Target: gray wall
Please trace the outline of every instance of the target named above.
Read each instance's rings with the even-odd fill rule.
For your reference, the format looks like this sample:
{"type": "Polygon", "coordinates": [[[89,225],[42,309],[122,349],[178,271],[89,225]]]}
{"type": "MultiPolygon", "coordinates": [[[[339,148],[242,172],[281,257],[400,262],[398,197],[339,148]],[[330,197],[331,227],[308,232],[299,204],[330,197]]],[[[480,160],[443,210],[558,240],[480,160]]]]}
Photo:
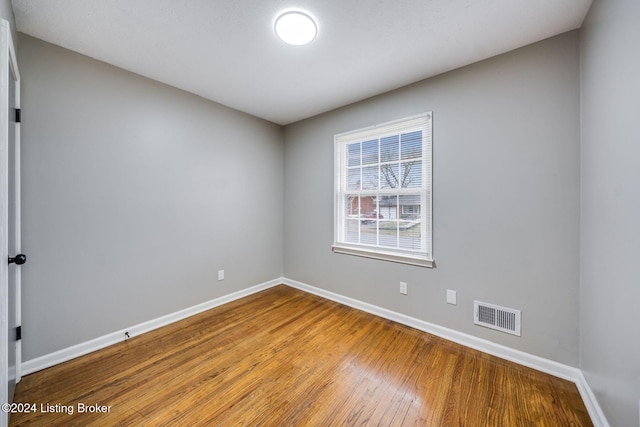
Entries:
{"type": "MultiPolygon", "coordinates": [[[[17,34],[15,28],[15,19],[12,6],[10,0],[0,0],[0,19],[4,19],[8,21],[12,32],[12,36],[15,44],[17,44],[17,34]]],[[[16,48],[17,51],[17,45],[16,48]]]]}
{"type": "Polygon", "coordinates": [[[563,363],[578,366],[579,281],[579,36],[575,31],[331,112],[285,127],[284,216],[284,273],[286,277],[563,363]],[[332,253],[333,229],[333,135],[339,133],[427,111],[434,112],[434,253],[437,269],[428,269],[332,253]],[[473,299],[522,309],[522,337],[512,336],[473,325],[473,299]],[[446,289],[458,290],[458,306],[445,304],[446,289]],[[399,281],[409,282],[409,296],[399,295],[399,281]]]}
{"type": "Polygon", "coordinates": [[[282,275],[282,178],[283,148],[281,127],[21,34],[19,59],[23,78],[23,247],[30,261],[23,269],[24,361],[278,277],[282,275]],[[226,269],[226,280],[217,282],[217,269],[226,269]]]}
{"type": "Polygon", "coordinates": [[[581,368],[612,426],[638,426],[640,390],[640,278],[638,263],[640,235],[640,128],[638,124],[640,109],[640,2],[627,0],[595,0],[581,31],[582,83],[582,142],[581,163],[582,167],[581,276],[581,368]]]}

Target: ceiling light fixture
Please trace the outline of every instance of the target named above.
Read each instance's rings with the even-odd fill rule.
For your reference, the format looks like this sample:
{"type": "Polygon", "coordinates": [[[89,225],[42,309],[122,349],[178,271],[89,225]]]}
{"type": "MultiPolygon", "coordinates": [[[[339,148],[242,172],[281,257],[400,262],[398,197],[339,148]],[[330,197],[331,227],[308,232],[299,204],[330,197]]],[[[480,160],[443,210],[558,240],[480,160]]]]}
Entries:
{"type": "Polygon", "coordinates": [[[282,14],[276,19],[274,28],[277,35],[283,42],[293,45],[305,45],[314,40],[317,34],[317,26],[314,20],[308,15],[304,13],[295,11],[290,11],[282,14]]]}

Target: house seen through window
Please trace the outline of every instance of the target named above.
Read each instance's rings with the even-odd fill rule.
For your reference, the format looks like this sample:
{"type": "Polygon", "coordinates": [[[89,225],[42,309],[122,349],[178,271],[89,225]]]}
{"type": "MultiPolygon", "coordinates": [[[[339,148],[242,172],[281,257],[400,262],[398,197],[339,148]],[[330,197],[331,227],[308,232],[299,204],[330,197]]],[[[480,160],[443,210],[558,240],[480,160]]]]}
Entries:
{"type": "Polygon", "coordinates": [[[432,266],[431,216],[432,206],[431,198],[432,116],[430,112],[421,115],[341,134],[335,136],[335,238],[333,251],[419,265],[432,266]]]}

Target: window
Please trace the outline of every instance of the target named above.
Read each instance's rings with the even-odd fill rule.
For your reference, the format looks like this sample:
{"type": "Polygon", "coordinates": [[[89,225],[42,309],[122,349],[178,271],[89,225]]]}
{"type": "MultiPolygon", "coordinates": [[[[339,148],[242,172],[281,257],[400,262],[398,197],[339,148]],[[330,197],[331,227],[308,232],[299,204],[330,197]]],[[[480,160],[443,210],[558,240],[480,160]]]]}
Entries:
{"type": "Polygon", "coordinates": [[[432,113],[416,116],[341,134],[335,136],[335,197],[334,252],[350,254],[429,267],[433,267],[432,237],[432,113]]]}

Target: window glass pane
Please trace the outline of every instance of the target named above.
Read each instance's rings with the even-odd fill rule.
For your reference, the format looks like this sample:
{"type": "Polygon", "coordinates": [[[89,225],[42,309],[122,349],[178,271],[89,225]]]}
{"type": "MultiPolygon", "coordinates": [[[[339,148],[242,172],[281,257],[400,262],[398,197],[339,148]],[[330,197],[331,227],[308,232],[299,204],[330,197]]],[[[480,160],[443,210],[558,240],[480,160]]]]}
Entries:
{"type": "Polygon", "coordinates": [[[397,161],[399,158],[399,136],[397,135],[386,137],[380,139],[380,161],[383,162],[397,161]]]}
{"type": "Polygon", "coordinates": [[[401,159],[404,160],[406,159],[421,158],[422,154],[422,131],[409,132],[411,133],[402,134],[401,139],[401,159]]]}
{"type": "Polygon", "coordinates": [[[403,195],[399,197],[400,204],[399,208],[401,213],[401,220],[399,223],[399,247],[403,249],[420,250],[422,245],[420,215],[421,196],[415,195],[403,195]]]}
{"type": "Polygon", "coordinates": [[[345,199],[345,208],[347,217],[350,218],[357,219],[361,211],[360,201],[360,197],[355,195],[347,195],[345,199]]]}
{"type": "Polygon", "coordinates": [[[360,219],[363,223],[372,222],[378,219],[377,208],[377,201],[375,196],[367,196],[347,195],[345,199],[345,208],[348,219],[360,219]]]}
{"type": "Polygon", "coordinates": [[[400,204],[399,207],[399,213],[400,219],[407,220],[419,221],[421,212],[421,201],[422,197],[419,195],[403,195],[399,197],[400,204]]]}
{"type": "Polygon", "coordinates": [[[347,188],[352,191],[362,190],[361,189],[361,177],[360,175],[361,169],[359,168],[348,169],[348,179],[347,188]]]}
{"type": "Polygon", "coordinates": [[[398,196],[384,196],[380,198],[379,205],[379,213],[381,219],[394,220],[398,218],[398,196]]]}
{"type": "Polygon", "coordinates": [[[346,242],[358,244],[359,242],[359,221],[356,219],[348,219],[345,223],[345,238],[346,242]]]}
{"type": "Polygon", "coordinates": [[[410,222],[400,222],[400,230],[399,247],[402,249],[417,250],[421,249],[421,227],[420,223],[410,222]]]}
{"type": "Polygon", "coordinates": [[[380,214],[379,239],[381,246],[390,247],[397,247],[397,229],[398,209],[398,195],[386,196],[380,198],[379,205],[380,214]]]}
{"type": "Polygon", "coordinates": [[[380,220],[380,231],[379,241],[380,246],[390,247],[397,248],[398,246],[397,242],[398,236],[397,237],[398,229],[398,222],[396,221],[380,220]]]}
{"type": "Polygon", "coordinates": [[[370,216],[375,219],[375,216],[369,215],[376,211],[377,205],[376,198],[373,196],[361,196],[360,199],[360,212],[363,217],[370,216]]]}
{"type": "Polygon", "coordinates": [[[372,221],[362,221],[364,222],[361,226],[361,243],[371,245],[377,245],[377,219],[372,221]]]}
{"type": "Polygon", "coordinates": [[[402,188],[420,188],[422,185],[422,161],[410,161],[408,162],[403,162],[401,165],[401,184],[402,188]]]}
{"type": "Polygon", "coordinates": [[[378,140],[366,141],[362,143],[362,164],[367,164],[378,163],[378,140]]]}
{"type": "Polygon", "coordinates": [[[384,164],[380,165],[380,176],[381,174],[380,184],[381,188],[398,188],[399,178],[399,166],[396,162],[396,164],[384,164]]]}
{"type": "Polygon", "coordinates": [[[348,144],[347,146],[348,166],[359,166],[360,164],[360,146],[361,144],[359,142],[357,143],[348,144]]]}
{"type": "Polygon", "coordinates": [[[378,173],[378,166],[376,165],[374,166],[364,167],[362,171],[362,188],[366,190],[378,189],[379,176],[378,173]]]}

